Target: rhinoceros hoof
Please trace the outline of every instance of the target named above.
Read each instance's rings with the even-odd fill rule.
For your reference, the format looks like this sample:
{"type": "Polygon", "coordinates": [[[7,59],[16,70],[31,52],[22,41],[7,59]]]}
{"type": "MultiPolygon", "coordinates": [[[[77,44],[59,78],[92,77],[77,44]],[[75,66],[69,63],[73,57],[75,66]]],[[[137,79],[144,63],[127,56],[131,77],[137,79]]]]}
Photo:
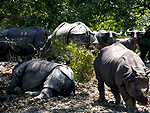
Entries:
{"type": "Polygon", "coordinates": [[[127,108],[127,113],[140,113],[136,107],[132,108],[127,108]]]}
{"type": "Polygon", "coordinates": [[[48,97],[44,94],[39,94],[39,95],[33,98],[33,100],[37,100],[46,98],[48,97]]]}
{"type": "Polygon", "coordinates": [[[14,90],[15,94],[22,94],[23,92],[23,91],[20,87],[16,87],[14,90]]]}
{"type": "Polygon", "coordinates": [[[107,100],[103,97],[99,97],[98,101],[100,102],[104,102],[107,103],[107,100]]]}
{"type": "Polygon", "coordinates": [[[40,91],[28,91],[24,93],[24,97],[30,97],[30,96],[34,97],[40,94],[40,91]]]}

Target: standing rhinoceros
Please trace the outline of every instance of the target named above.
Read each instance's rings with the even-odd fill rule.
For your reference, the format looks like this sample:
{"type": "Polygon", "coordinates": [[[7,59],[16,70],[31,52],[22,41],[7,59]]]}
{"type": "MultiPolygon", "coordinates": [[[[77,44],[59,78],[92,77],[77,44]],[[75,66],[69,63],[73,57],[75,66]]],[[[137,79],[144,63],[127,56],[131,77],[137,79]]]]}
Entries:
{"type": "Polygon", "coordinates": [[[100,48],[97,46],[99,46],[97,38],[94,31],[85,25],[84,23],[80,22],[70,23],[64,22],[60,24],[53,32],[48,38],[48,40],[46,44],[42,50],[41,53],[41,58],[49,58],[52,54],[53,56],[52,49],[55,50],[55,48],[53,48],[54,41],[57,39],[59,39],[65,44],[69,44],[70,40],[71,41],[79,46],[81,45],[85,45],[87,49],[91,45],[95,46],[96,48],[100,48]]]}
{"type": "Polygon", "coordinates": [[[47,58],[51,56],[52,54],[52,49],[56,49],[54,48],[53,47],[53,43],[50,42],[54,42],[54,41],[56,38],[65,37],[65,39],[61,41],[63,41],[68,44],[71,40],[72,41],[78,45],[86,45],[87,48],[91,45],[98,49],[101,49],[106,46],[110,45],[113,39],[113,36],[121,35],[122,33],[123,32],[117,33],[116,33],[112,31],[99,30],[99,32],[94,31],[85,25],[84,23],[80,22],[70,23],[64,22],[60,24],[49,37],[49,39],[46,44],[44,48],[42,49],[41,53],[41,58],[47,58]]]}
{"type": "Polygon", "coordinates": [[[34,54],[37,52],[40,52],[41,48],[42,49],[46,42],[48,38],[48,37],[50,34],[48,31],[43,28],[39,26],[29,27],[16,27],[10,26],[12,27],[6,27],[1,29],[0,32],[0,41],[4,43],[4,42],[7,43],[7,49],[8,47],[10,51],[14,54],[18,56],[26,56],[34,54]]]}
{"type": "Polygon", "coordinates": [[[14,67],[12,74],[13,76],[9,87],[7,91],[7,93],[14,93],[14,89],[18,86],[19,88],[20,86],[23,91],[41,91],[39,95],[36,97],[34,98],[43,98],[55,96],[60,95],[65,96],[69,96],[73,90],[74,94],[75,94],[75,89],[74,76],[73,72],[68,66],[56,63],[49,62],[44,60],[37,59],[35,60],[28,61],[14,67]]]}
{"type": "Polygon", "coordinates": [[[54,41],[56,38],[65,37],[65,42],[68,43],[69,43],[71,39],[74,42],[72,43],[76,43],[80,45],[84,45],[83,44],[87,46],[87,47],[92,44],[93,45],[99,44],[98,43],[97,38],[96,38],[94,33],[93,30],[86,26],[84,23],[80,22],[70,23],[64,22],[60,24],[54,31],[50,37],[50,39],[54,41]]]}
{"type": "Polygon", "coordinates": [[[102,49],[98,54],[94,62],[94,67],[96,75],[97,80],[98,80],[99,100],[100,101],[106,101],[105,97],[104,88],[104,83],[110,87],[113,94],[116,100],[116,103],[120,103],[120,92],[126,104],[127,110],[127,112],[134,112],[139,110],[136,107],[136,101],[137,101],[141,104],[146,105],[148,102],[147,96],[149,88],[149,82],[148,73],[150,73],[145,71],[146,67],[145,65],[139,56],[132,51],[128,49],[123,45],[120,43],[115,43],[102,49]]]}

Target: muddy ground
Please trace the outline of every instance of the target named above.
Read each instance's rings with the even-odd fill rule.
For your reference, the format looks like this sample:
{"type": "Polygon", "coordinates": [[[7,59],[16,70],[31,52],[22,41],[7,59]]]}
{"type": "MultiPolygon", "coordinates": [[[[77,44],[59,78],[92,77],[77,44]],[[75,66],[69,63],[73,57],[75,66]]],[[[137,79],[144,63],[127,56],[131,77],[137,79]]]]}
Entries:
{"type": "MultiPolygon", "coordinates": [[[[57,113],[62,113],[81,112],[112,112],[121,113],[126,112],[124,103],[124,101],[122,105],[118,105],[114,104],[114,98],[108,87],[106,87],[106,97],[108,101],[108,103],[101,103],[97,101],[99,93],[98,94],[97,84],[97,80],[93,76],[92,80],[87,83],[84,84],[76,82],[76,95],[74,96],[70,96],[65,98],[61,96],[46,99],[36,100],[32,100],[32,97],[28,97],[22,93],[18,95],[8,95],[6,94],[6,90],[9,85],[12,76],[11,74],[13,66],[17,64],[15,63],[1,62],[0,65],[0,112],[8,113],[9,112],[24,112],[29,113],[33,112],[40,113],[46,113],[50,112],[57,113]]],[[[142,113],[149,113],[150,109],[150,93],[148,97],[149,101],[148,105],[144,106],[137,104],[138,110],[142,113]]]]}

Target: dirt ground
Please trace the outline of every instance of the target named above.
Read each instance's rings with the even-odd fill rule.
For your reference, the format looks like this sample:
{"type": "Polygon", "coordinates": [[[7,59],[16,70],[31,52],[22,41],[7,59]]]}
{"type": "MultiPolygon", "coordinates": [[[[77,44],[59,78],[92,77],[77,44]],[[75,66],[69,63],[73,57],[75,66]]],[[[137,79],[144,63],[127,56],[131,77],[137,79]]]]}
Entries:
{"type": "MultiPolygon", "coordinates": [[[[0,112],[6,113],[11,112],[16,112],[29,113],[33,112],[40,113],[50,113],[48,112],[57,113],[62,113],[81,112],[110,112],[121,113],[126,112],[124,103],[119,105],[114,104],[114,98],[108,87],[106,87],[106,98],[108,101],[108,103],[101,103],[97,101],[99,93],[97,87],[97,81],[95,77],[92,78],[89,82],[84,84],[76,82],[76,95],[73,97],[72,95],[68,97],[65,98],[61,96],[46,99],[36,100],[32,100],[32,97],[28,97],[24,94],[22,93],[18,95],[8,95],[6,94],[6,90],[9,85],[12,76],[11,74],[13,66],[17,64],[15,63],[1,62],[0,65],[0,112]]],[[[144,106],[136,104],[138,108],[141,113],[149,113],[150,109],[150,93],[148,97],[149,101],[148,105],[144,106]]]]}

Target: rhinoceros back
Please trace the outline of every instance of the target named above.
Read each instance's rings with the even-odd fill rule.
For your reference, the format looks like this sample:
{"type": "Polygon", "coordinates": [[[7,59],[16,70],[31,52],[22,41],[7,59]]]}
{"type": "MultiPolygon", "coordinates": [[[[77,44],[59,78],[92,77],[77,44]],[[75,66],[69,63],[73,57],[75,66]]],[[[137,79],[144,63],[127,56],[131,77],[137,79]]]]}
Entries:
{"type": "Polygon", "coordinates": [[[121,44],[117,42],[118,43],[115,43],[102,49],[98,54],[98,55],[95,60],[95,63],[102,63],[103,65],[108,64],[112,64],[118,61],[119,58],[127,51],[129,50],[124,46],[121,44]],[[101,59],[101,61],[100,62],[96,62],[97,59],[101,59]]]}
{"type": "Polygon", "coordinates": [[[35,47],[39,52],[40,48],[42,48],[46,42],[46,36],[45,36],[43,31],[41,27],[36,27],[36,26],[34,27],[25,27],[27,28],[20,27],[16,27],[10,28],[8,32],[7,31],[7,36],[9,43],[9,45],[11,49],[11,51],[17,55],[28,55],[33,53],[35,47]]]}
{"type": "Polygon", "coordinates": [[[55,68],[50,75],[49,75],[44,83],[44,87],[47,88],[48,88],[52,89],[56,91],[62,95],[65,96],[66,94],[66,96],[70,94],[71,94],[72,90],[74,91],[75,87],[74,82],[74,75],[72,71],[68,66],[68,68],[65,66],[59,66],[55,68]]]}
{"type": "Polygon", "coordinates": [[[64,37],[68,37],[68,34],[70,30],[71,29],[77,25],[75,24],[70,24],[66,22],[61,23],[57,28],[56,28],[51,36],[51,40],[53,40],[53,41],[57,38],[64,37]]]}
{"type": "Polygon", "coordinates": [[[22,80],[22,89],[25,90],[41,90],[43,86],[43,84],[47,77],[52,71],[53,69],[59,65],[60,65],[60,64],[49,62],[42,60],[31,60],[33,61],[29,61],[29,63],[28,63],[24,72],[24,74],[22,80]]]}
{"type": "Polygon", "coordinates": [[[94,67],[95,71],[97,74],[96,73],[96,77],[98,80],[100,76],[101,77],[109,87],[115,87],[113,88],[117,87],[115,85],[115,81],[113,81],[115,77],[114,78],[116,71],[117,67],[119,62],[118,62],[121,56],[127,51],[129,50],[124,46],[121,44],[117,42],[118,43],[115,43],[102,49],[99,53],[94,62],[94,67]]]}

